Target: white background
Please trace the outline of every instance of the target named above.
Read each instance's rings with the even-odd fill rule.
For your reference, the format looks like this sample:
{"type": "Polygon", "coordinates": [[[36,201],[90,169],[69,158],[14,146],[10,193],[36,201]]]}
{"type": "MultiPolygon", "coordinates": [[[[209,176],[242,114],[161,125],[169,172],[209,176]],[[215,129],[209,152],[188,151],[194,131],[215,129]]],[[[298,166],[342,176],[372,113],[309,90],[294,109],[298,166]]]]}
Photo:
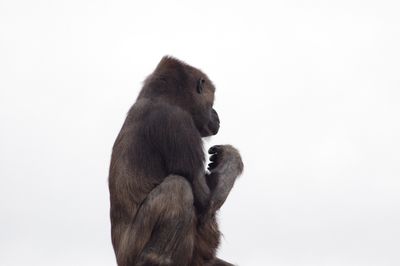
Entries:
{"type": "Polygon", "coordinates": [[[107,177],[111,147],[130,106],[134,102],[143,81],[165,54],[173,55],[205,71],[217,85],[216,106],[222,121],[220,133],[206,142],[206,147],[215,144],[231,143],[240,149],[246,168],[220,213],[220,222],[224,237],[219,253],[222,258],[240,265],[350,265],[400,265],[400,3],[396,1],[186,1],[55,1],[1,0],[0,8],[0,265],[83,265],[116,265],[110,239],[109,208],[107,177]]]}

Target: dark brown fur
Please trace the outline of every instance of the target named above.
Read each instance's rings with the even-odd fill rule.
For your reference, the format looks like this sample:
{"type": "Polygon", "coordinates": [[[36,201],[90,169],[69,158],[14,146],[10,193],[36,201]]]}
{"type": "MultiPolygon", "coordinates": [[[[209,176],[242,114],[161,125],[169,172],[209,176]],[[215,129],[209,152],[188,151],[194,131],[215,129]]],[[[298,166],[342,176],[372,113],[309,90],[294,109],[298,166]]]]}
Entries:
{"type": "Polygon", "coordinates": [[[109,177],[109,182],[111,209],[112,241],[117,260],[118,266],[149,265],[191,265],[195,266],[206,265],[232,265],[217,258],[216,253],[220,236],[216,220],[215,213],[223,204],[237,177],[242,172],[243,166],[238,151],[229,145],[215,146],[210,149],[211,155],[208,174],[204,168],[205,157],[201,137],[217,134],[219,127],[219,118],[213,106],[215,88],[206,75],[199,70],[171,57],[164,57],[155,70],[146,80],[136,102],[130,110],[113,147],[109,177]]]}

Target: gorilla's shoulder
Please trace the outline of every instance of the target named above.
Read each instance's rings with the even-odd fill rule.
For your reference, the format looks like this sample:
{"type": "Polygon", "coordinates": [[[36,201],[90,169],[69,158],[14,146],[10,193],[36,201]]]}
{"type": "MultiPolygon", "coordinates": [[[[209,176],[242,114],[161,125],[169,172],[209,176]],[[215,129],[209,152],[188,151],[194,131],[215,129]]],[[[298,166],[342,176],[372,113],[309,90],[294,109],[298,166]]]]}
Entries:
{"type": "Polygon", "coordinates": [[[128,113],[128,117],[138,122],[141,121],[145,121],[149,122],[152,121],[156,121],[159,123],[166,122],[173,123],[175,120],[177,123],[188,122],[192,120],[189,113],[178,106],[174,105],[160,99],[139,99],[131,108],[128,113]]]}

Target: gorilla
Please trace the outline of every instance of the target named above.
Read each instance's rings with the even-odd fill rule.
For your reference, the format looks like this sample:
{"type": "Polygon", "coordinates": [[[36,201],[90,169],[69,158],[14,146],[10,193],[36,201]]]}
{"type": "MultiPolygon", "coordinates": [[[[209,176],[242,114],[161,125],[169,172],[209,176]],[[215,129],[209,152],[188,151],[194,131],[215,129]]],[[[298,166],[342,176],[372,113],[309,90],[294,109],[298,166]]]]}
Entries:
{"type": "Polygon", "coordinates": [[[131,108],[113,146],[109,174],[110,210],[112,243],[119,266],[147,265],[201,266],[208,265],[233,265],[216,257],[216,251],[221,238],[216,219],[216,213],[225,201],[236,179],[243,171],[243,164],[239,152],[231,145],[219,145],[211,147],[208,151],[211,155],[207,171],[205,167],[205,154],[203,150],[202,138],[217,134],[220,124],[218,115],[213,107],[215,87],[210,79],[201,71],[173,57],[164,56],[151,75],[147,77],[135,103],[131,108]]]}

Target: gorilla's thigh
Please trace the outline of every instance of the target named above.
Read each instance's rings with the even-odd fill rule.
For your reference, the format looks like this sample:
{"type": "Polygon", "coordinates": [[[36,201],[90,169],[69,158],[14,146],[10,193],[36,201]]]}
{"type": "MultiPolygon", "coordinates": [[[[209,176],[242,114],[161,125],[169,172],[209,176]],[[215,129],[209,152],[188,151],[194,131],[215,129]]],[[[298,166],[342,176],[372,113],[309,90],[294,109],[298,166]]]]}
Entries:
{"type": "Polygon", "coordinates": [[[134,221],[132,231],[135,242],[142,246],[137,257],[135,265],[187,265],[191,258],[193,250],[194,241],[195,219],[195,215],[193,203],[193,195],[191,185],[185,178],[175,175],[170,175],[159,185],[151,191],[139,210],[134,221]]]}

